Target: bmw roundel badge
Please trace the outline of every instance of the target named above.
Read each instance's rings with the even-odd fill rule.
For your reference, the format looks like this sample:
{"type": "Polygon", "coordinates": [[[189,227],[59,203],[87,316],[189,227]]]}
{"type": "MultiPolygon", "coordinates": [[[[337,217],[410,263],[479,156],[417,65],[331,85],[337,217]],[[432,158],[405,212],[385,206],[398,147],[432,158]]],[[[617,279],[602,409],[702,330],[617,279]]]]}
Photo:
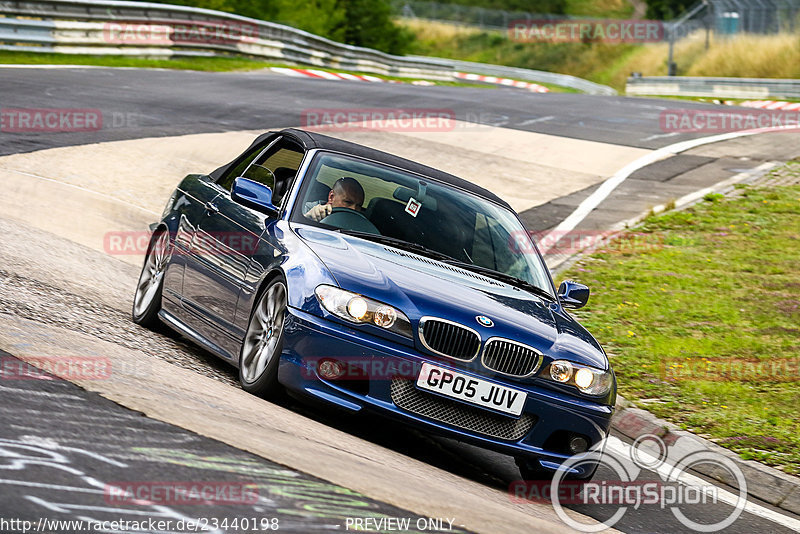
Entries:
{"type": "Polygon", "coordinates": [[[482,316],[476,316],[476,319],[478,323],[485,327],[493,327],[494,325],[493,321],[489,318],[485,316],[481,315],[482,316]]]}

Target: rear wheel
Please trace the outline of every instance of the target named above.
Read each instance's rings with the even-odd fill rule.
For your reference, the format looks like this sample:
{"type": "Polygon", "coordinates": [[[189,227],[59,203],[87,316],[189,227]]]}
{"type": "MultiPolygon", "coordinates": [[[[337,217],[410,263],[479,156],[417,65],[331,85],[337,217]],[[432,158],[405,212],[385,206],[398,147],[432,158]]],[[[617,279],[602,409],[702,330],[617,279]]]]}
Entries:
{"type": "Polygon", "coordinates": [[[149,328],[153,328],[159,324],[158,315],[161,308],[161,303],[164,275],[169,259],[169,234],[163,230],[154,234],[151,240],[135,293],[131,319],[136,323],[149,328]]]}
{"type": "Polygon", "coordinates": [[[287,290],[283,278],[277,278],[270,283],[259,298],[253,310],[240,354],[239,377],[242,388],[249,393],[266,398],[274,398],[280,395],[282,389],[277,380],[278,365],[283,347],[283,335],[287,302],[287,290]]]}

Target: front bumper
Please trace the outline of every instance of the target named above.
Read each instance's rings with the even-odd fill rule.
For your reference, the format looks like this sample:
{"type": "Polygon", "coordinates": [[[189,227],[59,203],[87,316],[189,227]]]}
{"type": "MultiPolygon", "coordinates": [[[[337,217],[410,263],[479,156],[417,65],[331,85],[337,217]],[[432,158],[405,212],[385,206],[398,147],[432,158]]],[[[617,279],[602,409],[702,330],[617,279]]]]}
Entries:
{"type": "Polygon", "coordinates": [[[569,436],[579,435],[585,437],[590,445],[595,445],[607,436],[614,408],[590,400],[533,385],[499,381],[458,367],[456,361],[438,360],[418,352],[411,347],[389,341],[350,326],[318,317],[290,307],[286,316],[284,346],[279,371],[279,381],[292,392],[313,397],[351,411],[369,410],[404,422],[422,430],[443,435],[517,457],[536,457],[546,467],[553,467],[571,456],[566,447],[569,436]],[[520,417],[509,416],[417,388],[415,382],[416,374],[425,361],[527,392],[527,399],[520,417]],[[348,363],[358,362],[358,374],[350,373],[338,380],[325,380],[320,377],[318,369],[320,360],[333,359],[348,363]]]}

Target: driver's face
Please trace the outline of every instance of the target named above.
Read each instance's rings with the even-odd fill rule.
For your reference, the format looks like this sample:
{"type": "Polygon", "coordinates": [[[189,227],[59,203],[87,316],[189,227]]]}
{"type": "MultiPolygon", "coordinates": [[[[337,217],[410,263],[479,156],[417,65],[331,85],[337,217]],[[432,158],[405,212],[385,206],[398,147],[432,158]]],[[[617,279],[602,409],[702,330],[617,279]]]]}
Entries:
{"type": "Polygon", "coordinates": [[[328,203],[334,208],[339,207],[347,208],[358,211],[362,209],[363,198],[358,197],[345,188],[337,187],[329,193],[328,203]]]}

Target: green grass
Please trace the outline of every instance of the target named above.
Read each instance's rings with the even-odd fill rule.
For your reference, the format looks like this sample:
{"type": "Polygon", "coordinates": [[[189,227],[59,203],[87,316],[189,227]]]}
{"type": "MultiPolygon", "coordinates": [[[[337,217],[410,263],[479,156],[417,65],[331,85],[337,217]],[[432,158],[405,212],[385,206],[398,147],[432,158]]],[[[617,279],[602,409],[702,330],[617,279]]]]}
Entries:
{"type": "Polygon", "coordinates": [[[40,65],[50,64],[61,65],[81,65],[115,67],[156,68],[208,71],[222,71],[255,70],[281,65],[279,63],[254,60],[243,58],[208,58],[200,57],[196,58],[170,59],[142,58],[123,56],[99,56],[64,54],[13,52],[2,51],[0,55],[0,64],[17,64],[40,65]]]}
{"type": "MultiPolygon", "coordinates": [[[[125,56],[100,56],[0,51],[0,64],[51,65],[80,65],[110,67],[145,68],[156,68],[220,72],[260,70],[272,67],[299,67],[295,65],[244,58],[226,57],[206,57],[174,59],[140,58],[125,56]]],[[[368,74],[382,79],[409,82],[420,78],[407,78],[319,67],[302,66],[299,68],[312,68],[329,72],[341,72],[353,74],[368,74]]],[[[491,89],[495,86],[459,81],[435,81],[436,85],[471,87],[491,89]]],[[[561,90],[570,91],[566,87],[561,90]]]]}
{"type": "MultiPolygon", "coordinates": [[[[216,57],[210,58],[160,59],[136,58],[125,56],[91,56],[39,53],[11,52],[0,51],[0,64],[55,65],[81,65],[111,67],[146,68],[160,68],[182,70],[213,71],[218,72],[261,70],[272,67],[296,67],[298,66],[274,62],[267,62],[253,59],[216,57]]],[[[352,74],[368,74],[382,79],[399,81],[407,83],[424,77],[406,78],[320,67],[303,66],[300,68],[312,68],[329,72],[342,72],[352,74]]],[[[437,81],[435,85],[492,89],[499,88],[495,85],[454,80],[450,81],[437,81]]],[[[541,83],[553,92],[577,93],[574,89],[551,84],[541,83]]]]}
{"type": "MultiPolygon", "coordinates": [[[[563,276],[588,284],[594,291],[588,307],[575,314],[606,348],[617,375],[621,394],[659,416],[735,451],[745,458],[758,460],[793,474],[800,474],[800,418],[797,399],[800,394],[800,221],[800,186],[761,188],[747,186],[739,189],[740,195],[729,199],[712,194],[691,209],[648,218],[642,226],[623,234],[620,241],[579,261],[563,276]]],[[[800,161],[794,161],[780,172],[800,177],[800,161]]]]}
{"type": "Polygon", "coordinates": [[[632,4],[627,0],[567,0],[565,13],[568,15],[591,18],[628,18],[633,14],[634,8],[632,4]]]}
{"type": "MultiPolygon", "coordinates": [[[[568,74],[613,87],[619,91],[624,91],[626,80],[632,72],[639,72],[646,76],[663,76],[667,74],[668,45],[664,43],[632,44],[590,43],[565,42],[561,43],[527,42],[516,42],[509,39],[506,31],[483,31],[479,29],[426,21],[404,19],[400,22],[417,36],[411,46],[411,53],[540,70],[568,74]]],[[[744,34],[728,39],[711,39],[706,50],[704,34],[701,32],[679,42],[675,49],[675,59],[679,76],[692,76],[778,78],[800,78],[800,38],[797,34],[755,35],[744,34]]],[[[575,0],[577,10],[581,0],[575,0]]],[[[596,17],[605,16],[597,12],[596,17]]]]}

